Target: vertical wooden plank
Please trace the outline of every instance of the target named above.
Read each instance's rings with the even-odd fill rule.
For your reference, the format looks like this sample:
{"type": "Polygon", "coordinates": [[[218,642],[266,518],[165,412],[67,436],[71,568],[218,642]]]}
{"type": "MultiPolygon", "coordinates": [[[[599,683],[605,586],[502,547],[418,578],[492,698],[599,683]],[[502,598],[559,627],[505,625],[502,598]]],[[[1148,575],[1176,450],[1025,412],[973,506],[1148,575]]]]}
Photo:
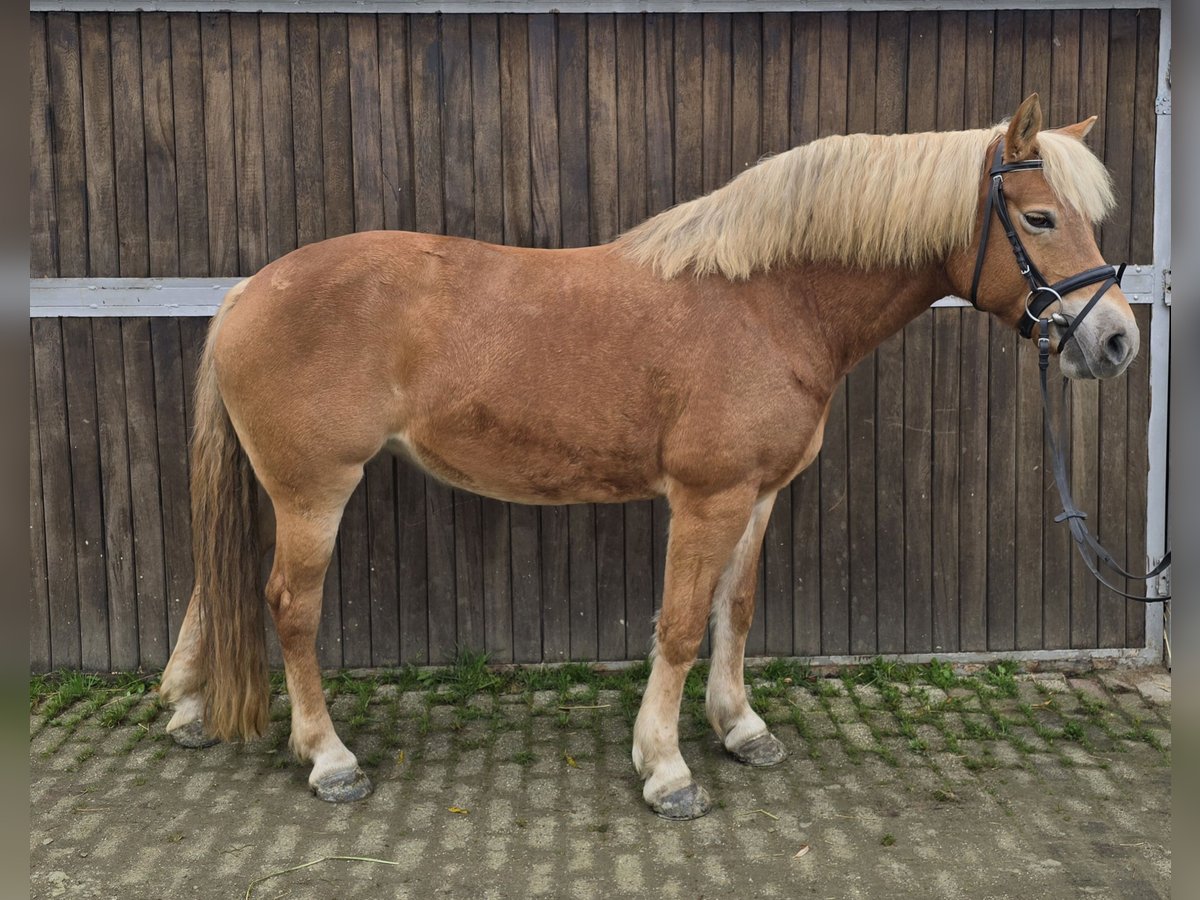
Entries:
{"type": "Polygon", "coordinates": [[[117,231],[119,239],[120,276],[145,276],[150,273],[148,220],[140,36],[137,16],[133,14],[112,14],[110,22],[112,57],[113,121],[116,170],[117,231]]]}
{"type": "Polygon", "coordinates": [[[368,15],[348,16],[349,80],[354,226],[357,231],[377,230],[384,228],[381,128],[380,119],[379,53],[376,17],[368,15]]]}
{"type": "Polygon", "coordinates": [[[79,276],[88,273],[86,168],[83,140],[84,136],[83,95],[80,53],[80,37],[77,17],[70,13],[51,13],[47,20],[50,114],[60,274],[79,276]]]}
{"type": "MultiPolygon", "coordinates": [[[[1055,533],[1049,499],[1054,495],[1044,443],[1036,345],[1032,341],[1016,340],[1017,447],[1016,490],[1017,525],[1015,605],[1015,643],[1018,648],[1066,647],[1066,566],[1043,566],[1043,559],[1064,559],[1045,555],[1052,543],[1062,555],[1072,552],[1055,533]],[[1057,622],[1061,622],[1061,639],[1056,636],[1057,622]]],[[[993,111],[994,118],[1010,117],[1024,97],[1037,89],[1044,104],[1050,102],[1050,13],[1027,11],[998,13],[993,111]],[[1015,70],[1015,66],[1023,66],[1023,85],[1001,74],[1015,70]]]]}
{"type": "Polygon", "coordinates": [[[674,190],[673,71],[674,42],[673,37],[673,17],[666,14],[648,14],[645,20],[645,110],[646,146],[654,149],[646,154],[647,202],[646,215],[654,215],[671,206],[674,200],[674,190]]]}
{"type": "MultiPolygon", "coordinates": [[[[988,383],[990,315],[973,310],[963,310],[961,325],[961,358],[959,372],[959,454],[958,536],[959,650],[980,651],[987,649],[987,559],[988,553],[987,470],[989,424],[988,383]]],[[[998,119],[993,107],[994,71],[1004,73],[1004,82],[1012,81],[1008,73],[1019,70],[1021,61],[1021,12],[972,11],[968,14],[966,39],[965,124],[968,128],[986,127],[998,119]]],[[[1040,500],[1036,492],[1031,509],[1040,521],[1040,500]]],[[[1034,483],[1029,477],[1019,477],[1018,486],[1034,483]]],[[[1026,559],[1038,560],[1041,550],[1026,559]]]]}
{"type": "MultiPolygon", "coordinates": [[[[918,318],[906,328],[904,341],[904,446],[906,605],[906,650],[912,653],[932,650],[932,579],[931,470],[932,390],[928,373],[933,369],[933,317],[926,315],[918,318]]],[[[938,65],[938,21],[936,13],[914,12],[910,17],[907,113],[907,132],[932,131],[936,126],[936,81],[928,76],[938,65]]]]}
{"type": "Polygon", "coordinates": [[[193,584],[184,391],[184,380],[179,319],[172,317],[158,317],[150,320],[150,332],[157,447],[159,468],[164,560],[166,612],[170,645],[174,646],[193,584]]]}
{"type": "Polygon", "coordinates": [[[318,629],[317,640],[317,653],[319,665],[324,669],[338,669],[343,665],[340,596],[340,563],[335,549],[326,573],[322,591],[322,614],[318,629]]]}
{"type": "Polygon", "coordinates": [[[764,13],[762,19],[762,127],[761,150],[764,155],[780,153],[790,148],[791,29],[789,13],[764,13]]]}
{"type": "Polygon", "coordinates": [[[115,183],[111,64],[108,14],[86,13],[80,16],[80,37],[83,78],[83,110],[85,162],[86,166],[88,274],[94,276],[111,276],[119,272],[115,183]]]}
{"type": "Polygon", "coordinates": [[[673,149],[675,162],[674,181],[674,202],[681,203],[699,196],[703,190],[703,21],[699,13],[676,14],[674,24],[674,93],[675,124],[673,149]]]}
{"type": "Polygon", "coordinates": [[[703,114],[702,190],[707,193],[719,187],[730,179],[732,172],[732,84],[731,18],[729,13],[708,13],[703,18],[703,63],[702,102],[703,114]]]}
{"type": "Polygon", "coordinates": [[[171,63],[172,45],[169,19],[163,13],[144,13],[141,18],[142,34],[141,56],[144,105],[145,176],[147,185],[148,240],[150,275],[166,277],[179,276],[179,230],[175,161],[175,129],[171,63]]]}
{"type": "Polygon", "coordinates": [[[647,171],[645,67],[645,35],[643,21],[639,16],[618,16],[616,20],[616,104],[618,171],[618,221],[621,229],[628,229],[647,217],[647,171]]]}
{"type": "MultiPolygon", "coordinates": [[[[477,239],[502,244],[504,223],[503,194],[497,188],[503,181],[499,30],[496,15],[472,15],[470,24],[474,183],[475,187],[474,232],[477,239]]],[[[481,497],[480,506],[482,557],[484,646],[491,661],[513,662],[512,580],[509,505],[481,497]]]]}
{"type": "Polygon", "coordinates": [[[200,19],[196,13],[179,13],[170,15],[171,73],[175,134],[187,136],[175,144],[175,183],[177,191],[176,206],[181,226],[178,237],[179,274],[188,277],[209,275],[209,239],[205,141],[201,137],[204,133],[204,88],[201,55],[200,19]]]}
{"type": "MultiPolygon", "coordinates": [[[[529,35],[526,17],[506,13],[500,17],[500,91],[502,158],[503,238],[507,245],[528,246],[533,239],[529,110],[529,35]]],[[[539,511],[535,506],[514,505],[508,508],[511,546],[512,642],[514,662],[537,662],[542,660],[542,611],[539,511]]]]}
{"type": "Polygon", "coordinates": [[[232,14],[230,22],[233,75],[234,139],[239,274],[251,275],[267,263],[267,241],[265,183],[266,179],[263,138],[263,118],[258,18],[256,14],[232,14]]]}
{"type": "Polygon", "coordinates": [[[1134,127],[1130,124],[1136,120],[1135,97],[1137,75],[1138,29],[1139,13],[1131,8],[1109,11],[1108,48],[1108,81],[1104,110],[1088,110],[1088,114],[1099,114],[1101,118],[1094,130],[1103,130],[1104,162],[1113,180],[1116,203],[1113,213],[1104,223],[1100,245],[1102,254],[1106,260],[1129,260],[1129,242],[1133,203],[1134,127]]]}
{"type": "Polygon", "coordinates": [[[47,15],[43,13],[30,13],[30,219],[30,273],[32,277],[52,277],[58,275],[58,244],[52,147],[51,104],[48,65],[47,15]]]}
{"type": "Polygon", "coordinates": [[[238,252],[238,212],[234,150],[234,114],[229,15],[221,13],[203,13],[200,20],[201,33],[204,110],[204,129],[209,238],[209,274],[213,276],[232,276],[240,274],[238,252]]]}
{"type": "Polygon", "coordinates": [[[379,18],[379,65],[382,149],[381,161],[384,184],[384,227],[391,229],[411,230],[413,226],[412,152],[410,126],[411,114],[410,106],[407,16],[386,15],[379,18]]]}
{"type": "Polygon", "coordinates": [[[166,602],[165,561],[157,433],[158,429],[150,325],[147,318],[126,318],[121,320],[122,353],[126,394],[126,422],[129,457],[129,474],[132,490],[133,558],[137,579],[137,616],[141,665],[160,666],[166,664],[168,653],[168,628],[166,602]]]}
{"type": "MultiPolygon", "coordinates": [[[[844,382],[838,386],[830,404],[823,445],[818,461],[820,477],[821,620],[821,652],[827,654],[842,654],[850,651],[849,566],[846,391],[844,382]]],[[[820,18],[820,58],[818,132],[820,136],[845,133],[847,120],[848,15],[840,13],[823,13],[820,18]]]]}
{"type": "Polygon", "coordinates": [[[558,127],[565,138],[560,141],[559,154],[561,203],[564,214],[562,224],[562,242],[565,247],[585,246],[589,243],[590,229],[588,166],[588,54],[587,21],[583,15],[565,14],[559,16],[557,41],[558,127]]]}
{"type": "Polygon", "coordinates": [[[265,14],[259,20],[261,59],[264,157],[266,161],[265,184],[266,256],[269,261],[276,259],[297,247],[295,168],[292,113],[291,66],[287,15],[265,14]]]}
{"type": "Polygon", "coordinates": [[[1132,130],[1134,134],[1134,163],[1133,167],[1129,262],[1147,264],[1153,262],[1154,203],[1156,124],[1155,101],[1157,92],[1158,50],[1160,16],[1158,10],[1148,9],[1137,12],[1137,68],[1134,111],[1132,130]]]}
{"type": "Polygon", "coordinates": [[[617,61],[615,22],[613,14],[600,14],[588,17],[587,101],[588,105],[588,178],[589,242],[593,244],[607,243],[619,234],[618,195],[617,61]]]}
{"type": "Polygon", "coordinates": [[[441,23],[442,133],[443,137],[445,228],[447,234],[473,238],[474,228],[474,201],[472,121],[470,69],[470,40],[468,19],[461,16],[442,16],[441,23]]]}
{"type": "Polygon", "coordinates": [[[544,662],[560,662],[570,659],[569,560],[569,527],[567,506],[539,507],[540,519],[542,614],[542,657],[544,662]]]}
{"type": "Polygon", "coordinates": [[[42,486],[42,458],[38,422],[35,359],[32,351],[29,356],[29,409],[30,537],[31,589],[29,613],[29,663],[32,672],[49,672],[52,663],[45,520],[42,486]]]}
{"type": "Polygon", "coordinates": [[[463,491],[453,490],[454,554],[457,642],[458,647],[479,651],[484,650],[483,565],[480,497],[463,491]]]}
{"type": "MultiPolygon", "coordinates": [[[[412,119],[415,201],[414,211],[416,230],[432,233],[443,233],[445,229],[444,188],[442,137],[441,49],[438,18],[432,15],[415,15],[410,18],[410,82],[412,90],[412,119]]],[[[432,478],[425,477],[425,496],[429,661],[436,664],[451,661],[457,640],[457,625],[453,494],[449,488],[432,478]]]]}
{"type": "MultiPolygon", "coordinates": [[[[1011,427],[992,428],[988,453],[988,554],[987,558],[988,608],[988,650],[1013,650],[1015,643],[1015,593],[1014,580],[1017,562],[1015,554],[1015,500],[1017,485],[1015,436],[1011,427]]],[[[990,324],[989,369],[989,414],[992,422],[1011,422],[1016,420],[1017,348],[1018,338],[1007,325],[993,320],[990,324]]]]}
{"type": "Polygon", "coordinates": [[[537,14],[528,16],[529,92],[530,113],[531,187],[533,211],[533,244],[538,247],[561,247],[561,217],[559,177],[559,141],[557,123],[557,61],[556,20],[551,14],[537,14]]]}
{"type": "Polygon", "coordinates": [[[384,452],[368,463],[365,473],[368,552],[369,562],[370,630],[371,666],[395,666],[401,662],[400,643],[398,549],[395,472],[396,464],[390,454],[384,452]]]}
{"type": "MultiPolygon", "coordinates": [[[[847,449],[847,492],[849,559],[849,645],[851,653],[868,655],[877,651],[876,484],[875,422],[877,363],[875,355],[870,353],[849,373],[846,383],[847,449]]],[[[847,130],[851,133],[872,132],[876,129],[877,16],[870,12],[854,12],[849,19],[849,52],[847,92],[847,130]]]]}
{"type": "Polygon", "coordinates": [[[474,210],[475,217],[474,234],[477,239],[495,243],[503,243],[503,195],[496,187],[502,183],[503,174],[499,37],[497,17],[493,15],[472,15],[470,22],[471,80],[473,126],[472,131],[475,199],[474,210]]]}
{"type": "MultiPolygon", "coordinates": [[[[821,653],[821,582],[820,505],[820,463],[816,462],[797,477],[792,488],[793,592],[793,652],[803,655],[813,655],[821,653]]],[[[798,13],[792,15],[792,48],[790,122],[790,139],[792,146],[805,143],[817,137],[820,81],[820,17],[814,14],[798,13]]]]}
{"type": "Polygon", "coordinates": [[[61,320],[54,318],[38,318],[31,321],[41,461],[50,635],[51,663],[54,668],[80,666],[82,661],[75,548],[74,517],[70,465],[70,441],[68,429],[61,320]]]}
{"type": "Polygon", "coordinates": [[[126,422],[125,383],[120,319],[100,317],[92,320],[96,386],[96,417],[99,446],[100,483],[103,499],[104,559],[108,602],[110,665],[115,670],[134,670],[139,664],[137,589],[132,533],[130,463],[126,422]]]}
{"type": "Polygon", "coordinates": [[[342,650],[343,664],[352,667],[370,667],[372,658],[371,607],[371,571],[370,536],[367,515],[367,485],[365,477],[357,486],[345,507],[337,543],[339,566],[342,650]]]}
{"type": "Polygon", "coordinates": [[[423,665],[429,663],[429,640],[430,620],[428,604],[426,493],[426,478],[418,469],[406,462],[396,461],[397,585],[399,611],[400,659],[403,664],[423,665]]]}
{"type": "MultiPolygon", "coordinates": [[[[1126,469],[1131,474],[1126,480],[1126,544],[1130,565],[1125,567],[1136,571],[1143,565],[1148,567],[1153,562],[1146,555],[1147,485],[1146,475],[1149,461],[1148,430],[1149,408],[1151,397],[1149,352],[1144,348],[1130,365],[1124,379],[1127,383],[1127,412],[1128,418],[1126,452],[1127,456],[1126,469]]],[[[1125,646],[1140,647],[1145,645],[1145,605],[1133,601],[1126,601],[1125,646]]],[[[1151,310],[1148,306],[1136,305],[1132,308],[1142,335],[1149,336],[1151,310]]],[[[1143,584],[1133,586],[1133,592],[1143,590],[1143,584]]]]}
{"type": "Polygon", "coordinates": [[[297,245],[301,246],[323,239],[325,234],[323,141],[321,123],[321,92],[319,31],[315,15],[288,15],[290,50],[293,144],[295,176],[297,245]]]}
{"type": "Polygon", "coordinates": [[[527,20],[524,16],[506,14],[500,17],[501,61],[501,100],[503,159],[504,243],[516,246],[529,246],[532,240],[532,215],[529,110],[529,61],[527,20]]]}
{"type": "Polygon", "coordinates": [[[104,555],[105,549],[103,526],[99,449],[96,428],[96,382],[90,318],[63,318],[62,323],[62,354],[69,447],[69,465],[73,528],[73,563],[75,567],[82,667],[91,671],[108,671],[110,662],[108,641],[109,617],[104,555]]]}
{"type": "Polygon", "coordinates": [[[732,110],[731,177],[756,164],[762,153],[762,19],[759,13],[734,13],[731,18],[732,110]]]}
{"type": "MultiPolygon", "coordinates": [[[[900,332],[884,341],[875,353],[875,462],[876,520],[876,636],[878,653],[899,653],[905,650],[905,574],[906,568],[904,526],[904,333],[900,332]]],[[[888,134],[905,132],[908,53],[908,14],[900,12],[879,13],[878,25],[876,102],[875,119],[877,132],[888,134]]]]}
{"type": "MultiPolygon", "coordinates": [[[[960,647],[959,536],[959,490],[960,374],[963,311],[956,309],[934,310],[933,409],[932,530],[932,645],[935,652],[953,652],[960,647]]],[[[966,13],[959,11],[944,11],[940,14],[937,129],[942,130],[962,130],[964,123],[966,63],[966,13]]]]}
{"type": "Polygon", "coordinates": [[[354,195],[352,164],[347,17],[342,14],[325,14],[318,17],[321,96],[321,124],[324,182],[325,238],[354,232],[354,195]]]}
{"type": "Polygon", "coordinates": [[[598,619],[597,545],[594,506],[590,504],[576,504],[567,508],[569,538],[568,559],[570,626],[570,659],[575,660],[598,660],[598,619]]]}

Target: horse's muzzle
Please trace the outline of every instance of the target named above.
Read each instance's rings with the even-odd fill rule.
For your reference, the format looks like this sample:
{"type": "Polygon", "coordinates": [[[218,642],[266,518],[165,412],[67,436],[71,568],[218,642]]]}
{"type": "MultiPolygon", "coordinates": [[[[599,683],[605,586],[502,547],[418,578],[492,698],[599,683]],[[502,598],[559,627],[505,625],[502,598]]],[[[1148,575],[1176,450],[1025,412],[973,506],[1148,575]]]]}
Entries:
{"type": "MultiPolygon", "coordinates": [[[[1130,315],[1115,305],[1102,304],[1091,312],[1073,333],[1060,355],[1060,367],[1063,374],[1072,379],[1100,379],[1113,377],[1125,371],[1137,354],[1140,344],[1140,337],[1136,322],[1130,315]]],[[[1052,329],[1060,340],[1071,319],[1071,314],[1055,314],[1052,329]]]]}

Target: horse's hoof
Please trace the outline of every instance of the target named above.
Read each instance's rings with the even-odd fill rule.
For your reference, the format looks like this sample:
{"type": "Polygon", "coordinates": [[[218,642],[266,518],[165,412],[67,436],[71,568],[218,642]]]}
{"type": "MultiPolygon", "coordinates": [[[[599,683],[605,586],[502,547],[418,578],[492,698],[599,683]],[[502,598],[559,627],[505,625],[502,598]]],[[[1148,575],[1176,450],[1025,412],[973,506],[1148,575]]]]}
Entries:
{"type": "Polygon", "coordinates": [[[668,794],[658,801],[650,804],[652,809],[658,816],[670,820],[690,820],[702,817],[712,810],[712,802],[707,792],[695,782],[691,783],[668,794]]]}
{"type": "Polygon", "coordinates": [[[209,735],[204,731],[202,720],[195,719],[169,732],[175,743],[182,747],[190,749],[201,749],[210,747],[220,742],[218,738],[209,735]]]}
{"type": "Polygon", "coordinates": [[[783,761],[788,754],[785,745],[770,733],[767,732],[746,742],[739,747],[727,750],[731,755],[739,761],[747,765],[758,767],[767,767],[775,765],[783,761]]]}
{"type": "Polygon", "coordinates": [[[333,773],[324,777],[310,786],[319,799],[329,802],[342,803],[357,801],[365,798],[373,792],[373,786],[370,780],[358,767],[349,771],[333,773]]]}

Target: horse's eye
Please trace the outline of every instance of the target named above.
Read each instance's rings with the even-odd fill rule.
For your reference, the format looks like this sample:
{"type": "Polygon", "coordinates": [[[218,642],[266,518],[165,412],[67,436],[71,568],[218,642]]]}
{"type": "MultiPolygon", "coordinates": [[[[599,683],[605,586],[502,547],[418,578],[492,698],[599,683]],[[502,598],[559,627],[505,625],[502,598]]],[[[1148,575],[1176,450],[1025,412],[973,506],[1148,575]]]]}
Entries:
{"type": "Polygon", "coordinates": [[[1053,219],[1046,215],[1039,213],[1025,213],[1024,217],[1027,223],[1033,228],[1049,230],[1055,227],[1053,219]]]}

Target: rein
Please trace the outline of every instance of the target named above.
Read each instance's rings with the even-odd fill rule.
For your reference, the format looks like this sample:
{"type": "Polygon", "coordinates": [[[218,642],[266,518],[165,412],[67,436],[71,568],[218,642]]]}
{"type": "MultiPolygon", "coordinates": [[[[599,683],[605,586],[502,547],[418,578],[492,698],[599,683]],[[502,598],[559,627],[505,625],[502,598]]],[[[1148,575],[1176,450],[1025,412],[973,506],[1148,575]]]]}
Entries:
{"type": "MultiPolygon", "coordinates": [[[[1042,159],[1031,159],[1003,164],[1003,139],[997,147],[989,173],[991,182],[983,216],[982,230],[969,300],[977,308],[977,292],[985,261],[992,215],[999,219],[1021,272],[1030,286],[1019,328],[1022,337],[1030,338],[1037,328],[1040,385],[1044,416],[1044,431],[1051,458],[1053,473],[1063,510],[1055,519],[1056,523],[1066,521],[1078,551],[1086,567],[1101,585],[1126,599],[1147,603],[1167,601],[1171,596],[1152,597],[1129,594],[1104,578],[1099,570],[1101,563],[1123,578],[1143,581],[1155,578],[1170,566],[1171,552],[1167,553],[1154,568],[1144,575],[1131,573],[1121,567],[1084,524],[1087,515],[1077,507],[1071,494],[1065,451],[1068,439],[1067,420],[1063,417],[1056,437],[1048,386],[1051,321],[1067,327],[1058,344],[1060,353],[1081,323],[1111,286],[1119,284],[1126,266],[1097,266],[1051,284],[1038,270],[1023,245],[1009,213],[1003,190],[1003,174],[1010,172],[1043,168],[1042,159]],[[1061,311],[1048,318],[1041,317],[1045,310],[1056,302],[1061,303],[1063,295],[1099,282],[1099,287],[1081,311],[1073,317],[1061,311]]],[[[1069,380],[1063,377],[1060,407],[1065,410],[1068,398],[1069,380]]]]}

